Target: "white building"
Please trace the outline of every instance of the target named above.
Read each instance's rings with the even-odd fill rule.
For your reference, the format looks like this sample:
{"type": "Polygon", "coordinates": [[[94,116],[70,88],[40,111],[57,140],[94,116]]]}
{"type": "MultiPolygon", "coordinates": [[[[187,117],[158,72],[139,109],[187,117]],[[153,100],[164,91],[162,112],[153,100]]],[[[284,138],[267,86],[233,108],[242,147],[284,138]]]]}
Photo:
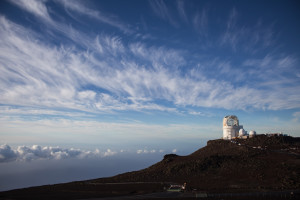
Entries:
{"type": "Polygon", "coordinates": [[[249,132],[249,137],[254,137],[256,134],[256,132],[252,130],[249,132]]]}
{"type": "Polygon", "coordinates": [[[223,120],[223,139],[230,139],[228,140],[235,138],[239,136],[239,130],[244,128],[242,127],[244,126],[239,125],[239,121],[237,117],[234,115],[227,115],[229,116],[225,116],[223,120]]]}
{"type": "Polygon", "coordinates": [[[239,137],[241,137],[246,136],[246,132],[242,127],[239,131],[239,137]]]}

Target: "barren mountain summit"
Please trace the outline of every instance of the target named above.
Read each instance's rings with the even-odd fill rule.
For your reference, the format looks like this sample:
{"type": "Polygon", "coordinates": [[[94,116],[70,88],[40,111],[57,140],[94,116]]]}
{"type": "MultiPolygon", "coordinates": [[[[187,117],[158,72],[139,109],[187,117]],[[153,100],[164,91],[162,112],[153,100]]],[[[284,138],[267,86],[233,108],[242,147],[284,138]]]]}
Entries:
{"type": "Polygon", "coordinates": [[[187,182],[189,187],[210,190],[252,189],[266,188],[267,189],[291,189],[300,187],[300,173],[299,169],[300,163],[300,138],[296,138],[284,136],[259,135],[253,138],[230,140],[214,140],[208,141],[206,146],[187,156],[180,156],[173,154],[165,155],[163,160],[143,170],[122,174],[111,178],[94,180],[102,182],[125,182],[152,181],[177,182],[182,183],[187,182]]]}
{"type": "Polygon", "coordinates": [[[223,192],[227,193],[277,191],[297,191],[300,187],[300,138],[296,138],[279,135],[258,135],[252,138],[246,139],[220,140],[214,140],[208,141],[206,146],[187,156],[179,156],[175,154],[171,154],[165,155],[161,161],[143,170],[130,172],[107,178],[103,178],[91,180],[44,186],[9,191],[0,193],[0,198],[23,199],[72,199],[98,197],[120,196],[141,194],[157,192],[162,192],[170,183],[180,184],[187,183],[186,191],[198,190],[213,193],[223,192]]]}

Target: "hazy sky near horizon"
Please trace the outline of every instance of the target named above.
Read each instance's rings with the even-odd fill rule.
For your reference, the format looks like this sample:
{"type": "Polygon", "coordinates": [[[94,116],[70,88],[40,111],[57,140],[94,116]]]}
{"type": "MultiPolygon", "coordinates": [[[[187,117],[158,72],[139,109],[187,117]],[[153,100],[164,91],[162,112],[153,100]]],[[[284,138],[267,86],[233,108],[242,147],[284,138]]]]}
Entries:
{"type": "Polygon", "coordinates": [[[80,1],[56,0],[52,1],[18,0],[0,1],[0,144],[73,144],[77,143],[123,145],[161,143],[163,149],[164,141],[196,141],[203,138],[220,138],[222,134],[222,119],[225,115],[236,114],[247,131],[255,129],[258,133],[275,132],[282,132],[300,137],[300,63],[299,59],[300,47],[300,21],[299,2],[291,0],[253,1],[150,1],[138,0],[80,1]]]}

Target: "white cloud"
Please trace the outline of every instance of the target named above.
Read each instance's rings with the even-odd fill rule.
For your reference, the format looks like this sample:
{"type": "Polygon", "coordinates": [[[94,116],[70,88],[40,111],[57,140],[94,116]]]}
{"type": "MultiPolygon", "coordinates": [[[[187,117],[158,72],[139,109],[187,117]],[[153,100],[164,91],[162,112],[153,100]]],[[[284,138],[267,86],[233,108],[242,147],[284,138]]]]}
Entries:
{"type": "Polygon", "coordinates": [[[17,161],[28,161],[40,159],[54,159],[61,160],[59,159],[80,158],[78,159],[93,157],[103,157],[112,156],[116,154],[117,152],[110,150],[112,149],[107,149],[106,151],[102,152],[97,149],[94,151],[89,151],[71,148],[67,149],[67,148],[54,147],[48,146],[42,147],[38,145],[34,145],[30,147],[26,146],[19,146],[14,150],[8,145],[0,145],[0,163],[2,162],[17,161]]]}
{"type": "Polygon", "coordinates": [[[235,8],[233,8],[230,12],[227,23],[226,30],[224,34],[221,39],[221,43],[222,45],[227,44],[229,44],[232,48],[235,52],[240,39],[243,34],[242,34],[244,29],[241,29],[237,30],[236,23],[237,23],[238,15],[238,14],[235,8]]]}
{"type": "MultiPolygon", "coordinates": [[[[299,105],[298,99],[300,98],[299,89],[300,91],[299,81],[293,75],[299,71],[299,67],[295,64],[297,63],[295,58],[291,56],[278,56],[269,54],[264,57],[260,59],[250,59],[246,61],[242,64],[248,68],[245,73],[247,73],[254,78],[247,80],[248,84],[255,83],[256,86],[263,89],[260,90],[261,97],[257,98],[256,96],[256,102],[265,102],[257,108],[266,106],[266,109],[278,110],[281,109],[288,109],[297,108],[299,105]]],[[[254,91],[253,94],[258,94],[258,92],[254,91]]]]}
{"type": "Polygon", "coordinates": [[[157,16],[170,23],[172,26],[177,27],[178,27],[178,23],[177,22],[173,17],[170,11],[167,6],[163,0],[151,0],[153,1],[149,1],[151,7],[154,12],[157,16]]]}
{"type": "Polygon", "coordinates": [[[11,2],[20,7],[20,8],[25,10],[31,13],[37,17],[39,17],[43,19],[44,20],[48,21],[52,21],[50,16],[48,12],[48,10],[45,4],[46,1],[44,0],[10,0],[10,2],[11,2]]]}
{"type": "Polygon", "coordinates": [[[139,149],[141,150],[137,150],[137,154],[139,154],[143,153],[143,150],[139,149]]]}
{"type": "Polygon", "coordinates": [[[197,12],[194,17],[193,20],[193,25],[195,30],[202,35],[206,36],[207,35],[207,31],[208,19],[207,14],[205,9],[203,9],[202,12],[197,12]]]}
{"type": "Polygon", "coordinates": [[[148,47],[143,44],[143,43],[137,42],[139,43],[134,43],[129,46],[130,49],[132,53],[136,56],[140,57],[145,60],[147,60],[152,63],[153,67],[158,67],[155,69],[160,69],[164,66],[177,67],[183,66],[187,63],[186,62],[183,56],[185,54],[184,51],[177,50],[164,48],[165,47],[148,47]]]}
{"type": "Polygon", "coordinates": [[[88,99],[93,100],[95,98],[96,94],[94,91],[89,90],[85,90],[85,91],[78,92],[78,97],[81,99],[88,99]]]}
{"type": "Polygon", "coordinates": [[[16,155],[15,151],[12,150],[10,146],[6,145],[0,145],[0,163],[3,162],[11,161],[16,159],[17,157],[17,153],[16,155]]]}
{"type": "Polygon", "coordinates": [[[176,2],[177,6],[177,10],[178,10],[180,16],[185,23],[188,23],[188,19],[185,9],[184,1],[182,0],[177,0],[176,2]]]}
{"type": "Polygon", "coordinates": [[[177,149],[173,149],[172,152],[172,153],[176,153],[177,151],[177,149]]]}
{"type": "Polygon", "coordinates": [[[140,149],[135,152],[138,154],[146,154],[150,153],[151,154],[159,152],[160,153],[164,152],[164,150],[159,150],[159,151],[155,149],[150,150],[146,149],[140,149]]]}
{"type": "Polygon", "coordinates": [[[104,152],[104,156],[111,156],[116,154],[117,152],[110,150],[112,149],[108,149],[106,150],[108,151],[104,152]]]}
{"type": "MultiPolygon", "coordinates": [[[[110,64],[105,62],[97,62],[92,60],[88,60],[84,54],[76,54],[75,52],[61,48],[62,49],[51,48],[41,43],[37,43],[35,39],[30,37],[32,32],[21,27],[1,17],[2,24],[1,31],[3,34],[1,45],[2,52],[0,57],[4,65],[0,70],[3,72],[2,87],[3,96],[0,99],[3,102],[9,102],[13,105],[29,106],[42,105],[49,107],[51,106],[76,109],[84,111],[88,111],[94,112],[90,109],[98,108],[102,111],[107,110],[131,110],[149,109],[168,110],[168,108],[151,103],[143,105],[136,101],[136,104],[128,104],[128,100],[102,93],[98,94],[94,91],[88,90],[81,90],[79,83],[84,83],[98,86],[100,88],[104,88],[117,94],[120,93],[130,93],[130,99],[143,99],[138,97],[131,97],[136,95],[136,81],[142,81],[138,76],[138,80],[133,80],[130,76],[134,70],[140,71],[139,77],[144,70],[141,71],[135,66],[123,69],[110,69],[105,67],[110,64]],[[9,80],[17,81],[12,84],[9,80]],[[118,76],[113,80],[112,76],[118,76]],[[94,68],[98,66],[99,71],[94,68]],[[105,68],[105,72],[100,71],[105,68]],[[20,70],[15,71],[16,67],[20,70]],[[25,34],[26,38],[22,38],[25,34]]],[[[110,38],[106,36],[102,40],[106,52],[110,52],[113,56],[123,51],[122,43],[116,38],[110,38]]]]}
{"type": "Polygon", "coordinates": [[[300,112],[294,112],[293,115],[294,118],[293,119],[294,122],[298,122],[300,118],[300,112]]]}
{"type": "Polygon", "coordinates": [[[137,154],[143,154],[141,153],[146,154],[150,152],[150,151],[146,149],[141,150],[143,149],[139,149],[138,151],[137,149],[137,154]]]}
{"type": "Polygon", "coordinates": [[[189,114],[193,115],[204,116],[204,113],[200,112],[193,111],[189,111],[189,114]]]}
{"type": "MultiPolygon", "coordinates": [[[[89,38],[89,36],[82,32],[73,28],[73,27],[67,24],[57,21],[52,17],[48,11],[47,2],[46,0],[27,0],[29,1],[23,0],[13,0],[9,1],[16,5],[20,8],[34,15],[37,19],[41,21],[45,27],[47,31],[46,32],[52,37],[56,37],[57,33],[57,32],[77,44],[82,46],[83,47],[87,48],[91,47],[93,43],[89,38]]],[[[48,9],[51,10],[53,15],[55,15],[59,16],[59,14],[54,12],[54,9],[48,9]]],[[[44,39],[45,35],[41,35],[41,38],[44,39]]],[[[27,48],[31,51],[33,49],[27,48]]]]}
{"type": "Polygon", "coordinates": [[[127,25],[120,20],[117,16],[111,15],[107,13],[101,12],[88,7],[87,4],[89,3],[85,2],[84,5],[81,1],[75,0],[76,1],[64,0],[58,0],[57,3],[61,3],[65,8],[65,9],[73,11],[81,14],[98,20],[101,22],[117,28],[126,33],[132,33],[132,30],[128,28],[128,25],[127,25]]]}
{"type": "MultiPolygon", "coordinates": [[[[40,35],[29,29],[14,23],[4,17],[0,17],[0,55],[1,69],[0,90],[1,94],[0,103],[5,105],[20,106],[19,110],[23,112],[21,107],[37,107],[45,109],[46,114],[51,106],[60,109],[69,109],[93,113],[97,113],[128,110],[141,111],[147,111],[152,110],[178,113],[178,107],[192,106],[234,109],[245,109],[249,108],[262,109],[276,109],[299,108],[299,87],[296,80],[284,75],[299,70],[294,66],[297,60],[292,56],[286,55],[276,59],[274,55],[266,56],[262,59],[249,59],[244,62],[243,67],[251,66],[253,69],[241,70],[233,68],[229,62],[218,60],[210,65],[204,62],[204,68],[198,68],[188,62],[189,56],[185,51],[159,46],[149,46],[140,42],[124,43],[122,38],[117,36],[98,35],[91,37],[75,30],[70,36],[78,45],[85,44],[90,47],[88,51],[64,45],[57,47],[43,42],[40,35]],[[236,85],[234,81],[242,81],[238,78],[228,79],[221,78],[233,73],[237,77],[246,77],[250,75],[250,78],[241,84],[236,85]],[[220,76],[212,76],[204,70],[215,64],[220,76]],[[157,102],[161,100],[169,102],[170,107],[157,102]],[[187,63],[192,66],[183,70],[187,63]],[[251,78],[258,80],[254,85],[251,78]]],[[[228,24],[228,28],[234,27],[236,15],[233,10],[228,24]]],[[[64,29],[66,36],[71,29],[64,29]]]]}
{"type": "Polygon", "coordinates": [[[47,109],[42,109],[27,107],[19,107],[5,106],[1,106],[0,109],[0,114],[2,114],[4,116],[23,116],[21,115],[28,116],[30,115],[33,116],[45,115],[50,116],[57,116],[76,117],[90,117],[94,116],[94,115],[81,112],[72,112],[62,111],[47,109]]]}
{"type": "Polygon", "coordinates": [[[242,13],[238,13],[235,7],[230,12],[227,21],[224,33],[220,36],[220,44],[224,46],[225,45],[229,45],[234,52],[241,50],[251,54],[254,54],[274,45],[274,32],[271,25],[264,24],[259,20],[256,24],[251,26],[251,24],[247,25],[240,26],[239,22],[242,20],[242,13]]]}

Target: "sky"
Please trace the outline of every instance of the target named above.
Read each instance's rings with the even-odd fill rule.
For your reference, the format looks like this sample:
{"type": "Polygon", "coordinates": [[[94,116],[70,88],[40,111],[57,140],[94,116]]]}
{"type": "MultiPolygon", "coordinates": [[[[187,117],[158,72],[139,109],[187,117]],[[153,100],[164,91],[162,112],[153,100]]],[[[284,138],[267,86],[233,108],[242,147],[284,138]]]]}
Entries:
{"type": "MultiPolygon", "coordinates": [[[[222,138],[222,118],[227,115],[236,115],[246,131],[255,130],[258,134],[280,132],[296,137],[300,137],[300,3],[295,0],[234,1],[174,0],[158,1],[134,0],[86,1],[71,0],[5,0],[0,2],[0,168],[7,179],[6,171],[16,169],[8,165],[32,165],[39,162],[70,161],[75,162],[80,159],[103,160],[113,157],[116,161],[129,153],[135,155],[138,160],[140,154],[152,155],[151,159],[141,161],[133,169],[143,167],[151,161],[159,160],[166,153],[188,154],[203,146],[207,140],[222,138]]],[[[6,189],[5,184],[0,182],[0,190],[6,189]]]]}

